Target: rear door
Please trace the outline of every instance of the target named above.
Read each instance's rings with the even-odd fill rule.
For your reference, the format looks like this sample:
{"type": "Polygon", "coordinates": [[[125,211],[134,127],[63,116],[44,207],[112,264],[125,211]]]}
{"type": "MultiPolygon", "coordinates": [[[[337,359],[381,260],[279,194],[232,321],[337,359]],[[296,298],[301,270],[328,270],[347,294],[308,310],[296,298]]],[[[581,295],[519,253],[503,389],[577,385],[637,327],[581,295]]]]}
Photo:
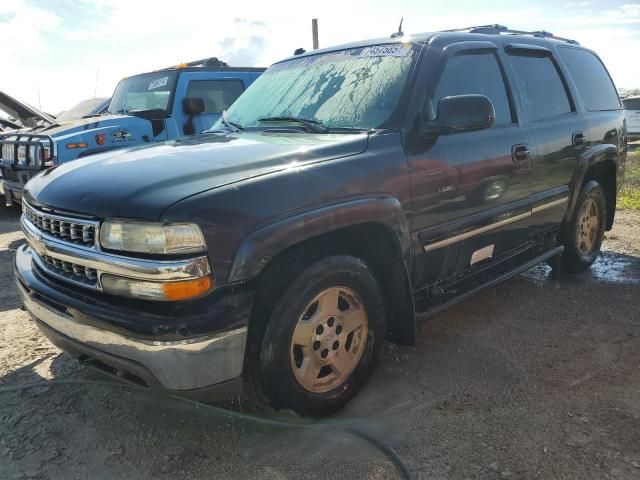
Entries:
{"type": "Polygon", "coordinates": [[[434,118],[439,100],[450,95],[481,94],[490,98],[495,110],[496,122],[488,129],[439,135],[433,144],[426,142],[424,148],[408,154],[411,166],[414,228],[423,251],[417,259],[416,272],[418,284],[466,271],[476,263],[501,256],[527,239],[526,222],[520,221],[527,209],[530,190],[530,139],[525,129],[520,125],[503,72],[502,61],[495,45],[489,42],[461,42],[447,46],[443,52],[437,79],[427,94],[427,108],[434,118]]]}
{"type": "Polygon", "coordinates": [[[569,185],[578,162],[579,155],[587,145],[587,126],[585,118],[578,112],[567,83],[552,52],[544,47],[534,45],[510,44],[505,46],[510,65],[509,72],[517,91],[523,123],[530,133],[534,147],[532,151],[531,192],[532,196],[532,217],[530,221],[533,233],[539,233],[544,230],[556,228],[561,221],[567,208],[569,195],[569,185]]]}

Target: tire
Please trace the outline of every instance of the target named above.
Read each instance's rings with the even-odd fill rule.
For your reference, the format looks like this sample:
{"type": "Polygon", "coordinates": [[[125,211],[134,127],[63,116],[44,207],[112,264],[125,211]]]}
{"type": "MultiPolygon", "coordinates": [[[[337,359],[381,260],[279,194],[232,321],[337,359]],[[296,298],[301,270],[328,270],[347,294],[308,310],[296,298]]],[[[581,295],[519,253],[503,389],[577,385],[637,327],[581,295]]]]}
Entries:
{"type": "Polygon", "coordinates": [[[320,416],[337,412],[363,387],[380,355],[386,332],[385,306],[379,286],[370,269],[361,259],[352,256],[336,255],[321,259],[304,269],[284,288],[271,311],[266,328],[257,330],[250,348],[255,354],[248,358],[252,388],[260,400],[266,400],[275,410],[290,409],[301,415],[320,416]]]}
{"type": "Polygon", "coordinates": [[[565,270],[573,273],[577,273],[587,270],[596,260],[600,252],[604,236],[607,213],[605,194],[598,182],[593,180],[586,183],[581,190],[572,217],[565,229],[564,242],[565,249],[562,256],[562,265],[565,270]]]}

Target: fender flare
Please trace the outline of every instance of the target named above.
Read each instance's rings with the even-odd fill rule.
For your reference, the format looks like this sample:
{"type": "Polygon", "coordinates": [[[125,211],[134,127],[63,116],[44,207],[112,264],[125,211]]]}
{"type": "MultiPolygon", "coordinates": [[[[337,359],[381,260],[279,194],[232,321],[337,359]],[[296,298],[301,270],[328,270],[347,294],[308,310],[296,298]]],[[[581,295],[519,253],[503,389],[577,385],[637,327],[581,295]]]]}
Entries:
{"type": "Polygon", "coordinates": [[[409,266],[412,262],[410,232],[409,226],[400,203],[395,197],[375,197],[353,199],[297,213],[262,226],[245,237],[237,248],[227,282],[232,283],[257,277],[270,260],[280,253],[290,247],[323,234],[364,223],[376,223],[384,225],[392,231],[403,261],[409,266]]]}
{"type": "Polygon", "coordinates": [[[391,196],[353,199],[291,215],[273,222],[254,231],[244,238],[237,250],[229,273],[228,282],[233,283],[256,278],[271,260],[288,248],[321,235],[337,231],[343,228],[366,224],[376,224],[385,226],[391,234],[395,244],[395,260],[390,264],[391,287],[385,291],[390,305],[387,338],[393,342],[405,345],[413,345],[415,341],[415,309],[411,277],[413,256],[409,224],[399,201],[391,196]]]}
{"type": "Polygon", "coordinates": [[[616,175],[618,168],[618,148],[612,144],[601,144],[592,147],[584,151],[580,156],[571,181],[572,188],[568,206],[563,221],[565,224],[572,218],[580,191],[588,170],[593,166],[601,162],[612,160],[616,165],[616,175]]]}

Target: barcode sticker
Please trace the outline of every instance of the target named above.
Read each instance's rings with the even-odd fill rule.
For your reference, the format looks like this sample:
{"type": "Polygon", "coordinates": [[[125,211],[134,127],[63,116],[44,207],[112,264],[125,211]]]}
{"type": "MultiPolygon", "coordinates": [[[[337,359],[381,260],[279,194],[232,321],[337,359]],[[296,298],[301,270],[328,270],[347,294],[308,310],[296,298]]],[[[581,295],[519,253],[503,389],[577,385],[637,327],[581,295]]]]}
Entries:
{"type": "Polygon", "coordinates": [[[404,57],[408,55],[412,48],[408,45],[398,44],[393,44],[391,45],[383,45],[368,47],[364,48],[359,55],[361,57],[384,56],[404,57]]]}

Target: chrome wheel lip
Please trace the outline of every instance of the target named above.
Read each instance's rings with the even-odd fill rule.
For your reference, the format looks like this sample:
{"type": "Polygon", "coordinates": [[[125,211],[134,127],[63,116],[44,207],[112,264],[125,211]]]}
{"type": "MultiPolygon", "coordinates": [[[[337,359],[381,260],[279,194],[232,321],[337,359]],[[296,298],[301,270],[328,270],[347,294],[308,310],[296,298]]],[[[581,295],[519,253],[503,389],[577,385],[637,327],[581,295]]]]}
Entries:
{"type": "Polygon", "coordinates": [[[342,385],[351,375],[358,365],[365,350],[368,334],[368,320],[362,299],[352,288],[337,286],[325,289],[314,297],[305,307],[292,332],[290,344],[290,364],[294,378],[300,387],[312,393],[326,393],[342,385]],[[317,309],[308,318],[304,318],[315,304],[317,309]],[[347,310],[340,310],[338,303],[343,306],[348,305],[347,310]]]}
{"type": "Polygon", "coordinates": [[[601,223],[601,213],[597,204],[593,199],[589,198],[581,207],[578,213],[576,235],[577,246],[581,255],[586,256],[592,255],[597,247],[598,239],[601,223]]]}

